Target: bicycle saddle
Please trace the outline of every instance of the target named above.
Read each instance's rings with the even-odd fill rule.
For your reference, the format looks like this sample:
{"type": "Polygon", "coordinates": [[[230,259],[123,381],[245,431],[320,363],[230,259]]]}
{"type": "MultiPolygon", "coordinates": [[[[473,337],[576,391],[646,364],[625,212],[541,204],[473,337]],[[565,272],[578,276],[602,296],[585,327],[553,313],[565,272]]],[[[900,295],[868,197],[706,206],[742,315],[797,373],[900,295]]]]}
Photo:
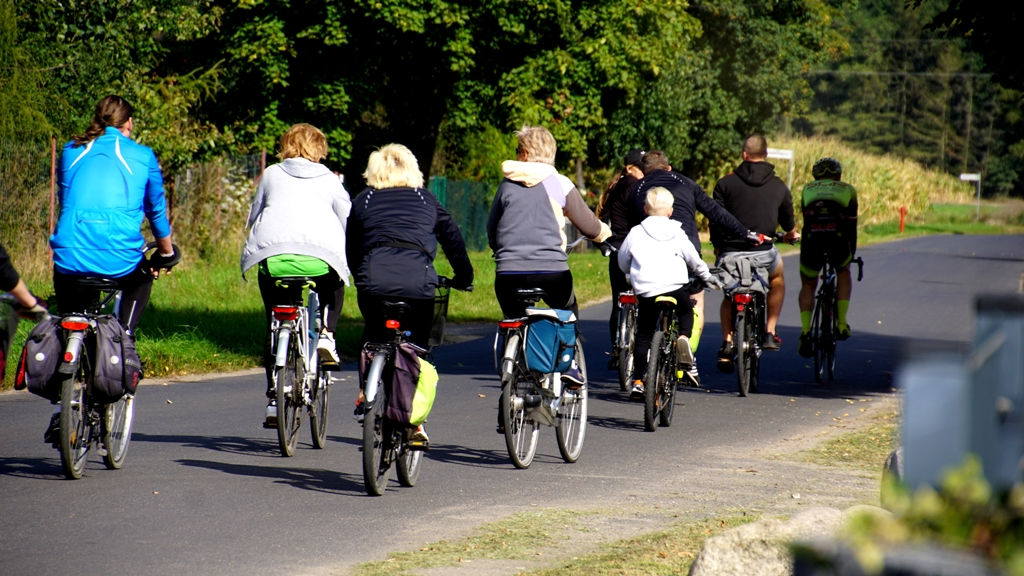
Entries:
{"type": "Polygon", "coordinates": [[[118,281],[99,277],[79,277],[74,280],[75,285],[80,288],[96,290],[114,290],[118,289],[118,281]]]}
{"type": "Polygon", "coordinates": [[[285,288],[302,288],[308,284],[311,288],[317,286],[311,277],[294,277],[288,276],[286,277],[278,277],[274,279],[276,285],[285,288]]]}
{"type": "Polygon", "coordinates": [[[384,310],[385,318],[391,320],[401,320],[403,316],[411,310],[411,306],[405,302],[397,301],[390,302],[386,301],[381,303],[384,310]]]}
{"type": "Polygon", "coordinates": [[[516,288],[516,294],[519,300],[531,304],[545,298],[546,294],[544,290],[539,288],[516,288]]]}

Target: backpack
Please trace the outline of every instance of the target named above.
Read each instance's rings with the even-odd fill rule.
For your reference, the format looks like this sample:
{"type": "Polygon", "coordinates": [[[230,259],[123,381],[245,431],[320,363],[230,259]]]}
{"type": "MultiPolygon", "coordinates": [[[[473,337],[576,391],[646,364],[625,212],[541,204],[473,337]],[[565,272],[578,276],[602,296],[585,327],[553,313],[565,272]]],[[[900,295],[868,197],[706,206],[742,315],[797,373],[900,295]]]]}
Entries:
{"type": "Polygon", "coordinates": [[[51,317],[38,323],[31,331],[26,339],[16,373],[14,388],[19,391],[27,387],[30,392],[54,402],[60,401],[61,385],[66,377],[57,373],[63,352],[62,331],[59,317],[51,317]]]}
{"type": "Polygon", "coordinates": [[[569,370],[575,355],[576,337],[576,318],[571,310],[527,308],[528,323],[525,346],[525,355],[527,367],[531,370],[543,373],[564,372],[569,370]]]}
{"type": "Polygon", "coordinates": [[[93,393],[106,403],[117,401],[126,393],[134,394],[143,375],[142,367],[133,338],[125,329],[118,319],[111,315],[104,315],[96,318],[94,371],[93,376],[93,393]]]}
{"type": "Polygon", "coordinates": [[[424,351],[411,343],[403,343],[399,348],[392,380],[392,387],[386,410],[386,416],[396,422],[417,426],[425,422],[432,408],[439,378],[435,367],[418,355],[424,351]]]}

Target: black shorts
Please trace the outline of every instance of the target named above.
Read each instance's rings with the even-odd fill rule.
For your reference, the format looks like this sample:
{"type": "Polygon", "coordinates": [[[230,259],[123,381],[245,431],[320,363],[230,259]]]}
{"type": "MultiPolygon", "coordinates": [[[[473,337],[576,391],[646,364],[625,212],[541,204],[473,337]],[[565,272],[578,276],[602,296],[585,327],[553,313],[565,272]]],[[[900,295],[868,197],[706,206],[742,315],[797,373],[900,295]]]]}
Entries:
{"type": "Polygon", "coordinates": [[[837,270],[848,266],[853,259],[853,255],[849,241],[845,240],[815,238],[808,235],[801,240],[800,271],[803,276],[810,278],[816,278],[827,261],[837,270]]]}

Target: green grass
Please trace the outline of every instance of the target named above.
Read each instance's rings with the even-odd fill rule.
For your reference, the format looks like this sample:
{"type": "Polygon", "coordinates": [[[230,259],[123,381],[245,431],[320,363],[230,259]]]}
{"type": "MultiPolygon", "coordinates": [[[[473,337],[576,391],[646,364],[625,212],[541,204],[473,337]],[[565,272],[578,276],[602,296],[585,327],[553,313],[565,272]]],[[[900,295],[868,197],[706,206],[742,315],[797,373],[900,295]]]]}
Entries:
{"type": "Polygon", "coordinates": [[[451,541],[445,540],[425,545],[417,551],[392,553],[384,560],[357,565],[352,572],[357,576],[378,576],[415,573],[430,568],[465,565],[476,560],[514,560],[535,562],[555,554],[554,567],[522,573],[549,576],[585,575],[590,576],[617,575],[633,576],[686,573],[706,538],[757,519],[751,516],[724,517],[676,524],[656,532],[604,544],[595,552],[576,555],[566,560],[574,548],[573,535],[588,531],[588,519],[595,514],[556,509],[516,513],[507,518],[480,526],[469,537],[451,541]]]}
{"type": "Polygon", "coordinates": [[[875,471],[881,474],[882,466],[888,454],[898,446],[899,427],[899,414],[893,410],[888,410],[876,416],[867,428],[830,439],[810,450],[797,453],[793,456],[798,460],[825,466],[849,467],[875,471]]]}

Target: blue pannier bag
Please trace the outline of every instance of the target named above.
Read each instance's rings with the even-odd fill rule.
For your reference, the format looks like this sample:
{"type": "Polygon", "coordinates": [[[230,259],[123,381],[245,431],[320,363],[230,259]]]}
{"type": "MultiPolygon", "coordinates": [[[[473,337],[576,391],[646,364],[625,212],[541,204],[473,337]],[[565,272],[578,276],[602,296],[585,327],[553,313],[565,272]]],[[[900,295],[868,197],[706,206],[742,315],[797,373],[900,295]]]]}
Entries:
{"type": "Polygon", "coordinates": [[[525,354],[527,366],[531,370],[543,373],[560,372],[568,371],[574,358],[576,341],[576,318],[571,310],[527,308],[528,326],[526,337],[525,354]]]}

